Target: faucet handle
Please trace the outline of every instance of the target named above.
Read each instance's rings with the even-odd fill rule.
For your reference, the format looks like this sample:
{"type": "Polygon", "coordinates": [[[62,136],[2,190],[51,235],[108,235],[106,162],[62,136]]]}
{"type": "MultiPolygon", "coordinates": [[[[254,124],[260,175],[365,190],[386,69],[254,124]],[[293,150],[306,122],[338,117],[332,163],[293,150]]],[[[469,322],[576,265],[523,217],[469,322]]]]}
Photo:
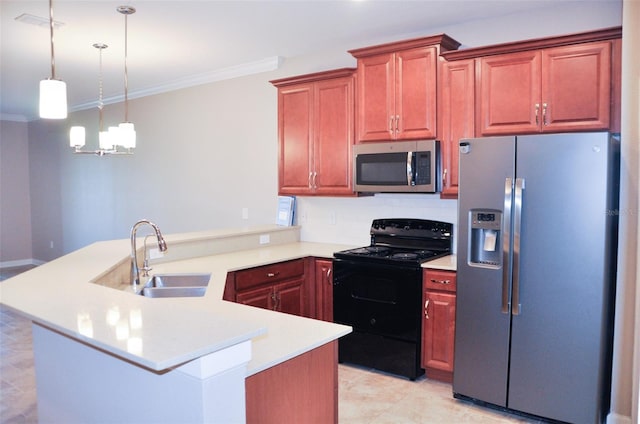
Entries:
{"type": "Polygon", "coordinates": [[[150,267],[149,268],[148,260],[145,258],[143,265],[142,269],[141,267],[142,275],[144,277],[148,277],[149,275],[149,271],[150,271],[154,268],[150,267]]]}

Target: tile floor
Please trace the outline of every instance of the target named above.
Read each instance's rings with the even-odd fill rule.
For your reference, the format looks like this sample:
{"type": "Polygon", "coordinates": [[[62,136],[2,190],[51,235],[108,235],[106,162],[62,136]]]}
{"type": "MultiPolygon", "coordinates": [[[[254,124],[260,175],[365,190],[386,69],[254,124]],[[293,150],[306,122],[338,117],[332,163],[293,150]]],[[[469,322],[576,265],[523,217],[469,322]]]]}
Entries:
{"type": "MultiPolygon", "coordinates": [[[[339,368],[339,424],[356,424],[463,423],[532,423],[536,422],[453,399],[450,385],[422,378],[414,382],[382,373],[341,364],[339,368]]],[[[30,321],[0,305],[0,424],[37,423],[37,409],[30,321]]],[[[8,278],[11,273],[5,271],[0,274],[2,279],[8,278]]]]}

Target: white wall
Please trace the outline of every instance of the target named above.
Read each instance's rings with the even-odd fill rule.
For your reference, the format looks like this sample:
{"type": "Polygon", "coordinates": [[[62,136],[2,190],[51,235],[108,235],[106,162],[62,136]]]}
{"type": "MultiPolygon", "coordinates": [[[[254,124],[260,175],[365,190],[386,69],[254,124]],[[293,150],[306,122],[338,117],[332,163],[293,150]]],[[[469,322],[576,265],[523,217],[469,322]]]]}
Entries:
{"type": "Polygon", "coordinates": [[[31,224],[30,220],[31,210],[29,187],[28,127],[26,122],[20,122],[0,121],[0,266],[15,266],[30,263],[32,259],[31,238],[31,224]]]}

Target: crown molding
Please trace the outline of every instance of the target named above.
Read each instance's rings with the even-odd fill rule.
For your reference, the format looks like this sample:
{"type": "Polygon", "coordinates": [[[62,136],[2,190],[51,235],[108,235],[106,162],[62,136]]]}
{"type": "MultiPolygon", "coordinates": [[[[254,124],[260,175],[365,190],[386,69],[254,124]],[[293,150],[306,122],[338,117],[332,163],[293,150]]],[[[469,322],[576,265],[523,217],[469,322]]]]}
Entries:
{"type": "MultiPolygon", "coordinates": [[[[219,69],[206,73],[196,74],[164,83],[156,86],[135,90],[129,90],[128,97],[130,99],[140,98],[205,84],[275,70],[279,68],[284,59],[278,55],[264,59],[219,69]]],[[[68,109],[72,112],[94,108],[98,106],[98,101],[93,101],[75,105],[68,109]]],[[[102,100],[104,105],[118,103],[124,101],[124,95],[106,97],[102,100]]]]}

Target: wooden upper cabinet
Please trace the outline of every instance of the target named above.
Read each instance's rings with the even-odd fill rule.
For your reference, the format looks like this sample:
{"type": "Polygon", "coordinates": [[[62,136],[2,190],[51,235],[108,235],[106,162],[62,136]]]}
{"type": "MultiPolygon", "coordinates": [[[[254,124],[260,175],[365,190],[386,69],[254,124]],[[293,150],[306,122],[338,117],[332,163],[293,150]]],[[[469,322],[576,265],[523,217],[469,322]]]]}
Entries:
{"type": "Polygon", "coordinates": [[[609,129],[610,117],[611,79],[611,42],[600,42],[542,50],[542,131],[568,131],[594,129],[609,129]]]}
{"type": "Polygon", "coordinates": [[[620,107],[620,48],[622,32],[621,26],[587,32],[486,46],[442,53],[442,57],[451,62],[476,59],[476,136],[510,134],[604,130],[619,131],[620,107]]]}
{"type": "Polygon", "coordinates": [[[480,73],[479,87],[480,91],[479,134],[486,135],[537,132],[540,126],[536,122],[540,114],[539,108],[541,87],[540,74],[540,53],[535,51],[492,56],[479,59],[480,73]]]}
{"type": "Polygon", "coordinates": [[[278,93],[279,171],[279,193],[284,195],[289,194],[302,194],[312,192],[310,183],[313,133],[312,134],[313,118],[312,110],[313,104],[313,84],[302,84],[293,86],[281,88],[278,93]]]}
{"type": "Polygon", "coordinates": [[[393,54],[384,54],[376,56],[364,58],[358,61],[357,140],[362,141],[389,140],[393,138],[393,128],[395,117],[395,63],[393,54]]]}
{"type": "Polygon", "coordinates": [[[316,82],[315,103],[315,129],[313,163],[314,164],[313,189],[316,194],[339,195],[349,195],[353,194],[352,160],[351,156],[355,133],[354,122],[355,105],[354,100],[354,80],[353,76],[337,78],[316,82]]]}
{"type": "Polygon", "coordinates": [[[411,139],[436,138],[436,96],[437,64],[438,52],[436,47],[429,47],[404,51],[396,53],[396,60],[395,133],[395,139],[411,139]]]}
{"type": "Polygon", "coordinates": [[[438,138],[441,142],[442,168],[442,185],[441,198],[457,198],[458,192],[458,175],[459,145],[460,139],[474,137],[475,119],[475,59],[469,59],[450,62],[443,61],[441,65],[438,104],[439,133],[438,138]]]}
{"type": "Polygon", "coordinates": [[[348,68],[271,81],[278,89],[279,186],[279,195],[353,195],[352,180],[352,164],[351,155],[354,142],[355,84],[355,69],[348,68]]]}
{"type": "Polygon", "coordinates": [[[610,125],[611,87],[611,42],[606,41],[492,56],[480,59],[480,115],[478,132],[483,135],[544,132],[553,132],[608,129],[610,125]]]}
{"type": "Polygon", "coordinates": [[[356,137],[358,142],[418,139],[432,139],[436,137],[436,112],[437,72],[438,56],[441,51],[458,48],[459,43],[443,34],[438,36],[410,40],[354,50],[349,52],[358,59],[357,76],[357,115],[356,137]]]}

